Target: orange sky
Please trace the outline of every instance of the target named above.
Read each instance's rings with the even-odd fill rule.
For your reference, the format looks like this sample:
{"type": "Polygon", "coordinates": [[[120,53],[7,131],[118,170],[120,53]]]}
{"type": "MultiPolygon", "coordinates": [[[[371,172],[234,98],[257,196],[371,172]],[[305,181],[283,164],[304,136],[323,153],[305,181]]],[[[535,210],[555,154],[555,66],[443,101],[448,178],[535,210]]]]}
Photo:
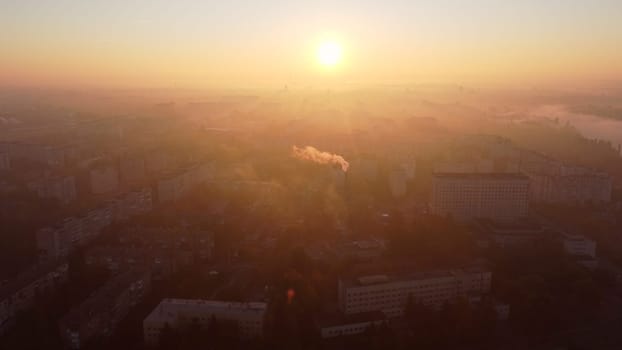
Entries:
{"type": "Polygon", "coordinates": [[[516,4],[489,0],[459,1],[444,0],[438,1],[343,1],[338,4],[322,0],[306,5],[276,0],[254,1],[233,0],[228,2],[143,0],[131,2],[111,0],[41,2],[33,0],[9,0],[0,14],[3,29],[0,35],[0,85],[126,87],[303,86],[378,84],[403,84],[428,82],[457,83],[531,84],[549,82],[622,80],[622,20],[622,1],[571,0],[557,3],[529,0],[516,4]],[[317,64],[315,53],[318,44],[325,38],[340,41],[345,57],[338,68],[328,70],[317,64]]]}

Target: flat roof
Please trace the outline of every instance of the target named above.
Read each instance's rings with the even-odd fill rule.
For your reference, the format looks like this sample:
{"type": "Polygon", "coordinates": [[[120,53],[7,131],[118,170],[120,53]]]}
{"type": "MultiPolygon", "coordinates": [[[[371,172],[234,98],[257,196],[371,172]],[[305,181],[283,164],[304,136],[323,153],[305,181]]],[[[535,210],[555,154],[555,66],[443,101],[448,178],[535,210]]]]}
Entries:
{"type": "Polygon", "coordinates": [[[434,173],[432,177],[439,178],[451,178],[460,179],[464,178],[473,179],[487,179],[508,180],[513,179],[526,180],[530,179],[527,176],[521,173],[449,173],[442,172],[438,173],[434,173]]]}
{"type": "Polygon", "coordinates": [[[194,310],[202,308],[207,308],[224,310],[247,311],[259,313],[267,311],[267,303],[263,302],[234,302],[215,300],[189,299],[172,299],[163,299],[149,315],[144,320],[170,320],[177,316],[177,313],[183,309],[190,309],[194,310]]]}
{"type": "Polygon", "coordinates": [[[387,319],[386,315],[380,311],[368,311],[370,312],[365,312],[347,315],[340,313],[327,314],[322,316],[319,323],[322,328],[339,326],[344,325],[360,323],[368,322],[383,321],[387,319]]]}
{"type": "Polygon", "coordinates": [[[392,283],[411,280],[421,280],[452,277],[464,273],[477,273],[486,272],[488,271],[477,267],[468,268],[451,270],[443,270],[419,272],[407,273],[399,273],[389,274],[348,277],[341,278],[342,283],[348,287],[352,287],[356,286],[360,287],[392,283]]]}

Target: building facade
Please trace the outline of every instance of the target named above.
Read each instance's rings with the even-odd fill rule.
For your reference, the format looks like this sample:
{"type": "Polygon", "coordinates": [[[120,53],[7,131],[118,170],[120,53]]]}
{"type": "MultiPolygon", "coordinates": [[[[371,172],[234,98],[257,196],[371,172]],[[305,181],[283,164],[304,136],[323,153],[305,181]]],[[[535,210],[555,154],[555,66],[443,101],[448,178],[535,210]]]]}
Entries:
{"type": "Polygon", "coordinates": [[[260,302],[252,302],[246,303],[203,300],[164,299],[143,321],[145,343],[152,346],[158,344],[161,330],[167,325],[173,328],[180,328],[196,322],[202,327],[208,327],[213,320],[231,322],[236,324],[241,338],[255,338],[263,336],[264,320],[268,304],[260,302]]]}
{"type": "Polygon", "coordinates": [[[435,174],[433,180],[433,188],[431,204],[431,210],[433,214],[444,216],[451,216],[459,220],[478,219],[489,219],[499,221],[513,221],[527,216],[528,212],[529,188],[529,180],[525,175],[504,173],[482,174],[469,173],[467,174],[435,174]]]}
{"type": "Polygon", "coordinates": [[[29,190],[35,192],[40,198],[54,198],[63,204],[68,204],[76,200],[77,196],[75,178],[72,176],[62,176],[58,177],[46,177],[28,182],[27,187],[29,190]]]}
{"type": "Polygon", "coordinates": [[[91,340],[97,337],[105,337],[110,336],[118,324],[127,314],[132,307],[139,303],[149,290],[151,284],[150,273],[143,270],[133,270],[117,276],[109,281],[82,303],[68,312],[59,322],[59,329],[61,337],[66,347],[70,349],[81,349],[91,340]]]}
{"type": "Polygon", "coordinates": [[[61,263],[57,263],[37,265],[25,271],[15,279],[0,287],[0,335],[11,326],[17,313],[34,305],[37,295],[44,293],[51,292],[68,279],[68,264],[64,262],[61,263]]]}
{"type": "Polygon", "coordinates": [[[342,312],[347,315],[366,312],[381,311],[388,317],[395,317],[402,316],[409,302],[417,302],[432,308],[439,308],[445,303],[453,301],[460,297],[466,297],[488,293],[491,287],[491,272],[479,269],[441,271],[418,273],[410,275],[379,275],[339,280],[338,290],[339,304],[342,312]]]}
{"type": "Polygon", "coordinates": [[[578,256],[588,256],[592,258],[596,258],[596,241],[589,239],[582,235],[576,234],[566,234],[568,233],[562,235],[562,241],[564,249],[569,255],[578,256]]]}

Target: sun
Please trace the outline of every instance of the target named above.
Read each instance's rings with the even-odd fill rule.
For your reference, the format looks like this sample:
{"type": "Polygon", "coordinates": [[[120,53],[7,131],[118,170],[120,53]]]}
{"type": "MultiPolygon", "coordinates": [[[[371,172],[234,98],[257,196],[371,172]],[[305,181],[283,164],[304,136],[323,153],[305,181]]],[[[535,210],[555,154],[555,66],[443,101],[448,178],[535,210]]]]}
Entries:
{"type": "Polygon", "coordinates": [[[324,41],[318,46],[317,53],[317,58],[319,63],[324,66],[328,67],[332,67],[337,65],[341,62],[343,53],[342,47],[339,43],[332,41],[324,41]]]}

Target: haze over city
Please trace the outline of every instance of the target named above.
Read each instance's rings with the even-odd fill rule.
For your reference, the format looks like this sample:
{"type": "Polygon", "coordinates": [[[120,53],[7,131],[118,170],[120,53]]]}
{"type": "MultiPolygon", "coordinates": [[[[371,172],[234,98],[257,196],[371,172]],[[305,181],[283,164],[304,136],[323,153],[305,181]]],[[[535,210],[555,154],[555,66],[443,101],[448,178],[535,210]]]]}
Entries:
{"type": "Polygon", "coordinates": [[[610,0],[527,1],[292,1],[0,0],[0,349],[176,349],[277,349],[378,350],[409,349],[598,350],[622,348],[622,129],[622,2],[610,0]]]}

